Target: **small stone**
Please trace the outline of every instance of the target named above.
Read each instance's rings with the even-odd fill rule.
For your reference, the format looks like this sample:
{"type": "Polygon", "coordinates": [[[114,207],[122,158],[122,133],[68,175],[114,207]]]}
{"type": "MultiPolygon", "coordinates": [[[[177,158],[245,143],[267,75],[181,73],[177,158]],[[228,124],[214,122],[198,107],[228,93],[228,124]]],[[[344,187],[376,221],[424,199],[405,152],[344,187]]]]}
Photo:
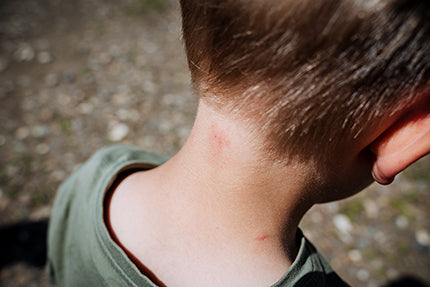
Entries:
{"type": "Polygon", "coordinates": [[[60,181],[64,180],[66,176],[66,173],[62,170],[56,170],[52,172],[52,176],[55,180],[60,181]]]}
{"type": "Polygon", "coordinates": [[[112,57],[109,53],[105,52],[103,52],[98,55],[98,59],[97,59],[100,64],[105,65],[109,64],[111,62],[112,58],[112,57]]]}
{"type": "Polygon", "coordinates": [[[45,107],[46,108],[41,109],[38,113],[39,116],[41,120],[45,121],[45,122],[53,120],[54,114],[53,110],[45,107]]]}
{"type": "Polygon", "coordinates": [[[389,269],[388,269],[386,273],[389,280],[390,279],[394,279],[398,277],[399,277],[399,272],[396,270],[391,268],[389,269]]]}
{"type": "Polygon", "coordinates": [[[46,154],[50,151],[50,147],[46,144],[45,143],[41,143],[36,146],[36,152],[41,155],[45,155],[46,154]]]}
{"type": "Polygon", "coordinates": [[[356,274],[357,279],[364,282],[365,280],[366,282],[369,278],[369,276],[370,276],[368,271],[364,269],[359,269],[356,274]]]}
{"type": "Polygon", "coordinates": [[[38,126],[34,126],[31,131],[32,136],[34,136],[36,138],[40,138],[44,137],[50,133],[49,128],[47,126],[43,126],[39,125],[38,126]]]}
{"type": "Polygon", "coordinates": [[[370,262],[369,266],[371,269],[372,270],[378,270],[384,267],[384,261],[382,259],[378,258],[379,259],[375,259],[370,262]]]}
{"type": "Polygon", "coordinates": [[[334,224],[337,229],[342,233],[348,234],[349,233],[352,231],[353,227],[349,218],[346,216],[342,214],[338,214],[334,216],[333,221],[334,224]]]}
{"type": "Polygon", "coordinates": [[[430,247],[430,237],[429,233],[425,230],[417,230],[415,234],[415,238],[418,244],[419,244],[424,247],[430,247]]]}
{"type": "Polygon", "coordinates": [[[374,235],[374,237],[373,237],[376,242],[381,245],[385,245],[387,241],[387,236],[384,232],[380,231],[377,231],[374,235]]]}
{"type": "Polygon", "coordinates": [[[88,62],[88,67],[90,70],[97,71],[101,70],[102,66],[100,62],[98,60],[94,59],[89,59],[88,62]]]}
{"type": "Polygon", "coordinates": [[[139,144],[140,145],[144,148],[149,149],[153,148],[156,144],[157,141],[156,140],[153,136],[149,136],[149,135],[140,139],[139,144]]]}
{"type": "Polygon", "coordinates": [[[354,262],[358,262],[362,261],[362,256],[360,251],[356,249],[352,250],[351,249],[348,253],[348,256],[350,260],[354,262]]]}
{"type": "Polygon", "coordinates": [[[35,52],[32,46],[27,43],[24,43],[20,44],[14,54],[14,58],[18,61],[21,62],[25,62],[33,60],[35,56],[35,52]]]}
{"type": "Polygon", "coordinates": [[[57,93],[57,99],[60,105],[65,106],[69,105],[71,103],[71,99],[70,95],[69,95],[65,93],[59,92],[61,93],[57,93]]]}
{"type": "Polygon", "coordinates": [[[64,76],[64,81],[68,84],[73,84],[76,80],[76,75],[73,73],[65,73],[64,76]]]}
{"type": "Polygon", "coordinates": [[[337,213],[339,210],[339,203],[337,202],[331,202],[325,205],[328,210],[333,213],[337,213]]]}
{"type": "Polygon", "coordinates": [[[120,46],[114,44],[110,46],[109,50],[109,54],[113,57],[120,57],[122,55],[123,51],[120,46]]]}
{"type": "Polygon", "coordinates": [[[19,172],[19,168],[15,166],[7,166],[6,169],[6,174],[11,178],[15,176],[19,172]]]}
{"type": "Polygon", "coordinates": [[[94,108],[92,104],[90,103],[83,103],[79,105],[79,109],[82,114],[89,114],[93,112],[94,108]]]}
{"type": "Polygon", "coordinates": [[[51,54],[50,53],[46,51],[41,51],[43,52],[38,53],[37,59],[39,63],[43,64],[47,64],[52,62],[53,58],[51,54]]]}
{"type": "Polygon", "coordinates": [[[408,219],[403,215],[401,215],[396,218],[395,223],[397,227],[397,228],[402,229],[406,229],[408,227],[409,223],[408,219]]]}
{"type": "Polygon", "coordinates": [[[49,206],[44,206],[39,208],[31,214],[31,219],[35,221],[38,221],[44,219],[48,219],[50,215],[51,211],[51,207],[49,206]]]}
{"type": "Polygon", "coordinates": [[[112,92],[111,92],[108,90],[104,90],[99,93],[101,94],[99,94],[102,99],[108,101],[112,98],[112,92]]]}
{"type": "Polygon", "coordinates": [[[369,218],[377,218],[379,214],[379,209],[378,204],[374,201],[367,199],[363,201],[363,203],[366,215],[369,218]]]}
{"type": "Polygon", "coordinates": [[[125,138],[128,134],[129,133],[129,129],[127,125],[120,123],[114,125],[109,132],[109,140],[112,141],[120,141],[125,138]]]}
{"type": "Polygon", "coordinates": [[[24,98],[21,104],[22,109],[27,111],[31,111],[36,108],[37,104],[34,100],[35,99],[28,98],[24,98]]]}
{"type": "Polygon", "coordinates": [[[59,81],[57,74],[51,73],[49,74],[45,77],[45,84],[49,87],[54,87],[58,85],[59,81]]]}
{"type": "Polygon", "coordinates": [[[26,138],[30,135],[30,131],[28,127],[19,127],[15,132],[15,137],[20,140],[22,140],[26,138]]]}

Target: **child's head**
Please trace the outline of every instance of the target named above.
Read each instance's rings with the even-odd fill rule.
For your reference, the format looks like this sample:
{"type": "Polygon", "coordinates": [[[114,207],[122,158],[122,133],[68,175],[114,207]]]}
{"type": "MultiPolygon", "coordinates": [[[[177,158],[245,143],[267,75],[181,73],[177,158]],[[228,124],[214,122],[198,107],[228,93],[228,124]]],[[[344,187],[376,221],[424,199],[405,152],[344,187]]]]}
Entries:
{"type": "Polygon", "coordinates": [[[328,154],[344,142],[350,141],[409,103],[429,87],[430,69],[430,29],[429,24],[430,2],[415,0],[359,0],[324,1],[320,0],[272,0],[268,1],[252,0],[181,0],[183,19],[183,33],[193,84],[200,97],[217,108],[247,120],[267,137],[267,151],[277,156],[289,154],[311,157],[328,154]]]}

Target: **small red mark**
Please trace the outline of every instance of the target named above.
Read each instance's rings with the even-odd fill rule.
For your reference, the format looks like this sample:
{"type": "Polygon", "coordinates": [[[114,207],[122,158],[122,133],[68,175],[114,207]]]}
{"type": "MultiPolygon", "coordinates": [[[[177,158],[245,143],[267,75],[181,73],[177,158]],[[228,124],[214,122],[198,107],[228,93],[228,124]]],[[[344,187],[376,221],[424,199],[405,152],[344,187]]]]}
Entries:
{"type": "Polygon", "coordinates": [[[213,141],[214,142],[217,149],[222,149],[230,145],[230,141],[226,135],[225,136],[225,132],[220,129],[214,124],[213,124],[211,128],[212,137],[213,141]]]}
{"type": "Polygon", "coordinates": [[[266,234],[262,233],[261,233],[257,235],[255,239],[257,239],[255,240],[261,242],[268,238],[268,237],[266,234]]]}

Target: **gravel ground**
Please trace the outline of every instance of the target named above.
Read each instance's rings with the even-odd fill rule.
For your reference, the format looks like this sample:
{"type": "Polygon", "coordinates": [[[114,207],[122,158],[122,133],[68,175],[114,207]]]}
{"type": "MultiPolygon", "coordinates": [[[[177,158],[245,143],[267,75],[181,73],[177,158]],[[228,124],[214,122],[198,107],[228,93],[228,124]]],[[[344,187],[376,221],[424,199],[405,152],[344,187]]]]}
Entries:
{"type": "MultiPolygon", "coordinates": [[[[185,141],[192,125],[197,102],[190,89],[188,72],[180,38],[180,20],[176,2],[168,3],[164,9],[142,6],[143,1],[133,0],[111,1],[91,0],[62,1],[52,0],[2,0],[0,4],[0,236],[5,243],[5,230],[13,224],[43,222],[49,218],[53,198],[59,184],[97,149],[117,142],[128,143],[168,155],[173,155],[185,141]]],[[[373,185],[361,194],[341,202],[317,206],[310,211],[302,223],[302,229],[331,263],[337,272],[354,286],[383,286],[389,281],[406,274],[416,276],[430,283],[430,222],[427,217],[430,204],[430,158],[427,157],[410,168],[387,187],[373,185]]],[[[41,265],[28,260],[0,263],[0,286],[50,286],[45,277],[41,265]]],[[[18,240],[28,241],[28,233],[17,232],[18,240]]],[[[2,246],[1,253],[7,249],[2,246]]]]}

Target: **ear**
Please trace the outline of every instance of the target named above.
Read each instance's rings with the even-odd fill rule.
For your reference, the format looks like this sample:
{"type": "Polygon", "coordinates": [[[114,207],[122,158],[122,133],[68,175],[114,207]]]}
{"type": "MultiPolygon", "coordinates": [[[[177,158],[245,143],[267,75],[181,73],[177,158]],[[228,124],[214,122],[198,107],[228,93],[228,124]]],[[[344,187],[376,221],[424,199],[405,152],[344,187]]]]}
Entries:
{"type": "Polygon", "coordinates": [[[375,157],[372,168],[372,174],[374,179],[379,183],[384,185],[392,182],[397,174],[422,157],[430,153],[430,101],[416,108],[405,112],[399,120],[386,129],[386,131],[371,144],[370,148],[375,157]]]}

